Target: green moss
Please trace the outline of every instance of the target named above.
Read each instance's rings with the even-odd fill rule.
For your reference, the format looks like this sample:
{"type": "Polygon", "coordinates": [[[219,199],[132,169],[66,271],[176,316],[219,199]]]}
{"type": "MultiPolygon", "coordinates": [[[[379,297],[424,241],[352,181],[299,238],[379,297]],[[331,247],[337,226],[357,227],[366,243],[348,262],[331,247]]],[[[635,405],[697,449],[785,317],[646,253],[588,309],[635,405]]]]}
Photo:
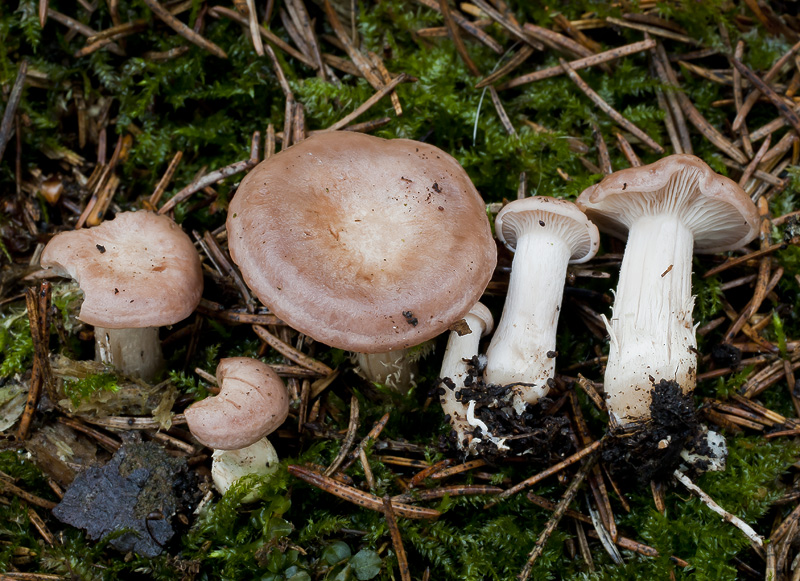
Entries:
{"type": "Polygon", "coordinates": [[[105,391],[116,392],[119,388],[115,374],[98,374],[96,375],[90,375],[84,378],[74,380],[64,379],[64,395],[69,398],[75,408],[78,408],[82,402],[88,400],[91,395],[98,391],[105,391]]]}

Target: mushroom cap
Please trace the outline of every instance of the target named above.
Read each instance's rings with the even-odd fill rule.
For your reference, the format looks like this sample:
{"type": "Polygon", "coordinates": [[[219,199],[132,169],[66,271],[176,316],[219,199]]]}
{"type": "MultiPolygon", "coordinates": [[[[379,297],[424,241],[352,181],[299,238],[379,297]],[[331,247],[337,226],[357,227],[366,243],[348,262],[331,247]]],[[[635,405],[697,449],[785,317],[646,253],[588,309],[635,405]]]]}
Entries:
{"type": "Polygon", "coordinates": [[[546,228],[562,237],[570,248],[570,263],[582,263],[591,259],[599,248],[599,234],[597,228],[575,204],[566,200],[543,196],[533,196],[509,202],[497,215],[495,222],[495,231],[498,238],[510,251],[515,251],[518,238],[527,231],[541,231],[546,228]]]}
{"type": "Polygon", "coordinates": [[[454,158],[434,146],[406,139],[387,140],[353,132],[319,133],[262,162],[246,176],[230,204],[227,222],[229,249],[245,280],[261,301],[288,324],[318,341],[334,347],[365,353],[383,352],[417,345],[445,331],[477,302],[490,279],[496,263],[496,251],[483,201],[464,170],[454,158]]]}
{"type": "Polygon", "coordinates": [[[213,449],[236,450],[250,446],[276,429],[287,419],[289,408],[288,394],[282,380],[270,366],[256,359],[245,357],[220,359],[216,372],[221,393],[193,404],[183,412],[191,432],[200,443],[213,449]]]}
{"type": "Polygon", "coordinates": [[[59,233],[50,240],[41,254],[41,266],[56,270],[59,274],[73,278],[79,284],[84,296],[79,318],[87,324],[114,329],[153,327],[177,323],[191,314],[199,302],[204,288],[199,255],[187,234],[170,218],[147,211],[141,210],[117,214],[116,218],[91,228],[59,233]]]}
{"type": "Polygon", "coordinates": [[[739,248],[754,239],[758,232],[759,224],[758,211],[751,199],[737,183],[716,173],[702,159],[686,154],[675,154],[648,165],[620,170],[604,178],[601,182],[584,190],[576,202],[603,231],[624,240],[632,223],[640,217],[670,212],[678,214],[694,236],[694,251],[701,253],[713,253],[739,248]]]}

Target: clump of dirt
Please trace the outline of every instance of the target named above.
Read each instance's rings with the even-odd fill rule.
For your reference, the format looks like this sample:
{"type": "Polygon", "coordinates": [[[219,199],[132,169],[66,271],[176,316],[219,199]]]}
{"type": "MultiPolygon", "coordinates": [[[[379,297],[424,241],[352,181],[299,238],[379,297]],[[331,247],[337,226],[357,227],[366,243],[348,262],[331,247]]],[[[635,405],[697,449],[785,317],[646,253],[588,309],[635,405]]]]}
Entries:
{"type": "Polygon", "coordinates": [[[711,354],[711,359],[717,366],[724,367],[737,368],[741,362],[741,350],[729,343],[721,343],[712,347],[711,354]]]}
{"type": "MultiPolygon", "coordinates": [[[[494,440],[486,437],[481,426],[466,434],[467,439],[477,439],[481,441],[472,447],[479,456],[492,462],[508,456],[522,456],[534,462],[548,462],[553,455],[560,456],[572,450],[569,423],[566,417],[554,415],[554,401],[549,398],[541,398],[536,405],[527,405],[521,415],[516,412],[512,403],[513,385],[504,386],[485,383],[481,378],[486,359],[475,355],[468,367],[468,376],[464,382],[465,386],[456,392],[456,400],[466,405],[475,402],[474,411],[475,418],[486,425],[494,440]],[[498,447],[497,440],[503,441],[498,447]]],[[[454,389],[454,384],[447,378],[443,378],[442,389],[454,389]]],[[[452,431],[448,438],[449,445],[455,445],[456,432],[452,431]]]]}
{"type": "Polygon", "coordinates": [[[661,480],[673,472],[681,462],[681,450],[693,444],[700,449],[703,445],[700,438],[701,429],[694,408],[691,394],[684,394],[677,382],[662,379],[659,383],[654,383],[652,391],[651,418],[645,422],[630,429],[611,434],[602,454],[603,459],[622,480],[634,480],[640,485],[647,485],[652,480],[661,480]]]}

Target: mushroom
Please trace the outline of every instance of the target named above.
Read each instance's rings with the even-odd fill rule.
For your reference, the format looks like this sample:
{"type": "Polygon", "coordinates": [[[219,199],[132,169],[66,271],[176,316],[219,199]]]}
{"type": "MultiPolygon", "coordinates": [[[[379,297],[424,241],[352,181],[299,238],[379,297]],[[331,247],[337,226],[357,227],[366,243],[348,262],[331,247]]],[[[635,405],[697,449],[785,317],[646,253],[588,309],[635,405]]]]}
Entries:
{"type": "MultiPolygon", "coordinates": [[[[278,470],[279,458],[274,448],[266,437],[265,437],[244,448],[236,450],[215,450],[212,454],[212,462],[211,475],[215,486],[220,493],[224,495],[239,478],[250,475],[268,476],[278,470]]],[[[259,495],[254,491],[250,491],[242,497],[241,502],[245,503],[257,501],[259,495]]]]}
{"type": "Polygon", "coordinates": [[[692,317],[694,298],[691,292],[692,252],[712,253],[739,248],[751,241],[758,233],[758,215],[756,207],[744,191],[732,180],[714,173],[702,160],[690,155],[677,154],[648,165],[615,172],[582,193],[576,202],[605,233],[627,240],[610,322],[605,320],[610,337],[610,349],[604,384],[613,430],[633,428],[650,418],[651,390],[660,381],[675,382],[685,395],[694,390],[696,379],[696,340],[692,317]]]}
{"type": "Polygon", "coordinates": [[[42,252],[41,265],[77,282],[85,295],[78,318],[82,321],[95,327],[96,360],[112,365],[123,373],[151,381],[163,367],[163,359],[157,327],[176,323],[186,318],[194,311],[202,295],[203,281],[199,256],[190,239],[177,224],[168,217],[145,211],[119,213],[115,219],[92,228],[59,233],[51,239],[42,252]]]}
{"type": "MultiPolygon", "coordinates": [[[[317,134],[262,162],[243,179],[229,207],[227,226],[230,252],[245,280],[259,299],[290,326],[329,346],[367,354],[377,354],[414,347],[440,334],[461,317],[478,301],[495,268],[496,250],[482,200],[464,170],[452,157],[434,146],[406,139],[387,140],[353,132],[328,132],[317,134]]],[[[384,367],[365,363],[364,369],[384,367]]]]}
{"type": "Polygon", "coordinates": [[[484,437],[492,440],[500,449],[503,445],[502,440],[493,436],[484,422],[475,417],[475,401],[467,404],[457,400],[457,393],[468,383],[472,384],[476,378],[471,372],[477,371],[472,364],[474,357],[479,354],[479,344],[481,337],[491,332],[493,325],[493,318],[488,308],[481,303],[477,303],[465,316],[463,320],[467,329],[459,328],[450,332],[442,364],[440,375],[443,387],[440,397],[442,408],[456,435],[457,446],[462,450],[473,452],[480,438],[468,433],[480,428],[484,437]]]}
{"type": "Polygon", "coordinates": [[[219,363],[216,372],[220,393],[193,404],[185,410],[184,414],[190,431],[199,442],[213,449],[236,450],[250,446],[276,429],[285,421],[289,409],[288,394],[282,380],[270,366],[255,359],[246,357],[223,358],[219,363]]]}
{"type": "Polygon", "coordinates": [[[496,235],[514,254],[507,295],[502,315],[487,351],[486,383],[511,386],[514,394],[514,407],[519,415],[523,412],[526,404],[534,404],[547,393],[554,374],[555,365],[556,333],[568,263],[582,263],[594,256],[600,243],[597,229],[580,209],[571,202],[548,197],[535,196],[514,201],[508,204],[498,213],[495,223],[496,235]]]}

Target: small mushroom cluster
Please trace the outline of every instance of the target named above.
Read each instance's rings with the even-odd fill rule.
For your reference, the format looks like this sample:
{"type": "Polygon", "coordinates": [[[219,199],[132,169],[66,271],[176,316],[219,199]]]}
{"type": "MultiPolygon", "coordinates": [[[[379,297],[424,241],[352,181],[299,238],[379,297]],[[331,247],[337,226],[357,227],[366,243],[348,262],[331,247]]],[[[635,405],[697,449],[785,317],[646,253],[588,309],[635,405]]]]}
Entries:
{"type": "MultiPolygon", "coordinates": [[[[556,334],[568,264],[589,261],[599,248],[599,230],[628,239],[611,319],[606,321],[611,341],[604,386],[613,432],[635,431],[650,420],[655,385],[670,384],[682,395],[693,391],[696,371],[696,344],[692,319],[691,252],[715,252],[741,247],[755,237],[758,216],[753,204],[740,188],[691,155],[674,155],[650,165],[616,172],[580,194],[577,204],[540,195],[511,202],[495,217],[496,238],[514,253],[505,305],[484,357],[480,353],[480,339],[493,331],[493,314],[479,301],[495,269],[497,250],[479,193],[457,161],[436,147],[407,139],[385,140],[355,132],[317,134],[262,162],[245,177],[230,204],[227,222],[229,250],[247,285],[270,310],[295,329],[321,343],[355,353],[361,375],[403,391],[416,381],[412,357],[425,343],[450,330],[442,365],[440,398],[458,448],[468,453],[508,450],[508,434],[500,432],[486,412],[522,417],[549,392],[556,368],[556,334]]],[[[122,214],[98,227],[56,235],[42,254],[42,264],[77,279],[86,297],[79,318],[95,327],[98,357],[129,374],[152,380],[163,367],[157,326],[178,323],[195,309],[203,290],[198,253],[185,233],[169,218],[141,210],[122,214]]],[[[216,372],[221,393],[190,406],[184,415],[197,441],[214,449],[214,479],[222,492],[242,473],[271,471],[278,458],[265,436],[286,420],[290,401],[282,381],[269,366],[251,358],[222,359],[216,372]]]]}

